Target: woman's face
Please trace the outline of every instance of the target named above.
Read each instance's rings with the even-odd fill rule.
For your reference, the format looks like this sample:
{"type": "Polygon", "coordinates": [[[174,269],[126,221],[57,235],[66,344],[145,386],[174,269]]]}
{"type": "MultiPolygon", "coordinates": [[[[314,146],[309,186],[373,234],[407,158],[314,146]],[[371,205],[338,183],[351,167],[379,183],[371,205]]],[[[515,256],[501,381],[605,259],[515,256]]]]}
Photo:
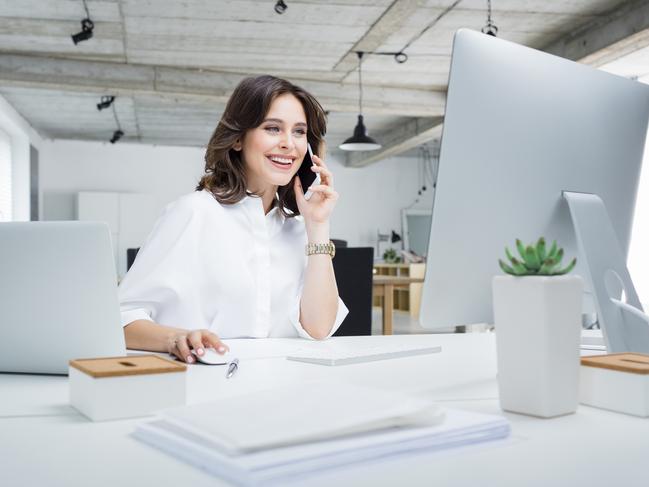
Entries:
{"type": "Polygon", "coordinates": [[[287,185],[298,170],[307,150],[307,129],[306,116],[301,102],[292,94],[285,94],[278,97],[272,102],[264,120],[261,125],[246,132],[240,146],[234,148],[242,151],[248,182],[249,190],[257,192],[270,190],[275,191],[274,187],[287,185]]]}

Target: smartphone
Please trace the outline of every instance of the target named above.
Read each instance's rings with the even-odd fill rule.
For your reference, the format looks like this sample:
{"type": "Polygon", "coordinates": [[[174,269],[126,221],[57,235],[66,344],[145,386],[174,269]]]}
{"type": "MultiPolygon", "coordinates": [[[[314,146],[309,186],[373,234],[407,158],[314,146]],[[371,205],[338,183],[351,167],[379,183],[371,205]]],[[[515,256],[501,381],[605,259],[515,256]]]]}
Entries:
{"type": "Polygon", "coordinates": [[[313,185],[319,185],[321,181],[319,173],[312,172],[311,168],[314,164],[312,159],[313,155],[312,149],[309,143],[307,143],[307,152],[297,173],[304,191],[306,188],[305,199],[309,200],[313,193],[307,189],[313,185]]]}

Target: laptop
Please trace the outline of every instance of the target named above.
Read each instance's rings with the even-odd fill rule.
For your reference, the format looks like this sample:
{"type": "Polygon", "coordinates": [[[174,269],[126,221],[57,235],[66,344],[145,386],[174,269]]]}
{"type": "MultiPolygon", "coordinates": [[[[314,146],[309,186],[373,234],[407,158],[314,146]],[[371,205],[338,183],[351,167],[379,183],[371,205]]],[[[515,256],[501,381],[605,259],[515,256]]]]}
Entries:
{"type": "Polygon", "coordinates": [[[109,230],[107,223],[70,221],[66,222],[12,222],[0,223],[0,372],[56,374],[67,374],[69,359],[126,355],[125,342],[120,320],[117,292],[117,280],[109,230]]]}

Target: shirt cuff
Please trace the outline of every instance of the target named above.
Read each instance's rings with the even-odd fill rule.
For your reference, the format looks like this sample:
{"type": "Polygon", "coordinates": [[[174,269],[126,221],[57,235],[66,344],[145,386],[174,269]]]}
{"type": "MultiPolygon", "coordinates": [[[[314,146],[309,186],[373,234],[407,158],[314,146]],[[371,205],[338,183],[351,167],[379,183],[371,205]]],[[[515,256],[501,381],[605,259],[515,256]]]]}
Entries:
{"type": "MultiPolygon", "coordinates": [[[[328,334],[324,339],[327,339],[333,335],[338,329],[347,315],[348,313],[348,309],[342,300],[338,296],[338,306],[334,324],[328,334]]],[[[308,334],[299,320],[300,312],[300,298],[298,298],[296,307],[291,315],[291,322],[295,328],[299,336],[306,339],[315,340],[312,336],[308,334]]]]}
{"type": "Polygon", "coordinates": [[[124,327],[134,321],[138,320],[142,320],[153,321],[149,313],[144,309],[140,308],[131,310],[121,311],[121,326],[124,327]]]}

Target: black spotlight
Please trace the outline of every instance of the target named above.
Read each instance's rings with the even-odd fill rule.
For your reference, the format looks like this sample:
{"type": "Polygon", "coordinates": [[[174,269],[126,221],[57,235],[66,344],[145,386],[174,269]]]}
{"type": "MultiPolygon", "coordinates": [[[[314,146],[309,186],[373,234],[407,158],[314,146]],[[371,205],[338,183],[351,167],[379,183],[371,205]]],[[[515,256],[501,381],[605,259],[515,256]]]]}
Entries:
{"type": "Polygon", "coordinates": [[[117,142],[119,140],[124,136],[124,132],[121,130],[116,130],[113,134],[112,138],[110,139],[110,143],[113,144],[117,142]]]}
{"type": "Polygon", "coordinates": [[[96,105],[98,110],[100,111],[104,109],[109,108],[115,99],[115,97],[113,96],[102,96],[101,98],[101,102],[96,105]]]}
{"type": "Polygon", "coordinates": [[[275,3],[274,9],[276,13],[281,15],[282,14],[286,11],[288,7],[287,6],[283,0],[277,0],[276,5],[275,3]]]}
{"type": "Polygon", "coordinates": [[[395,61],[400,64],[405,63],[408,59],[408,55],[403,52],[399,52],[394,55],[394,57],[395,61]]]}
{"type": "Polygon", "coordinates": [[[93,37],[94,23],[88,18],[84,18],[81,22],[82,31],[78,33],[71,36],[71,37],[75,45],[82,41],[85,41],[93,37]]]}

